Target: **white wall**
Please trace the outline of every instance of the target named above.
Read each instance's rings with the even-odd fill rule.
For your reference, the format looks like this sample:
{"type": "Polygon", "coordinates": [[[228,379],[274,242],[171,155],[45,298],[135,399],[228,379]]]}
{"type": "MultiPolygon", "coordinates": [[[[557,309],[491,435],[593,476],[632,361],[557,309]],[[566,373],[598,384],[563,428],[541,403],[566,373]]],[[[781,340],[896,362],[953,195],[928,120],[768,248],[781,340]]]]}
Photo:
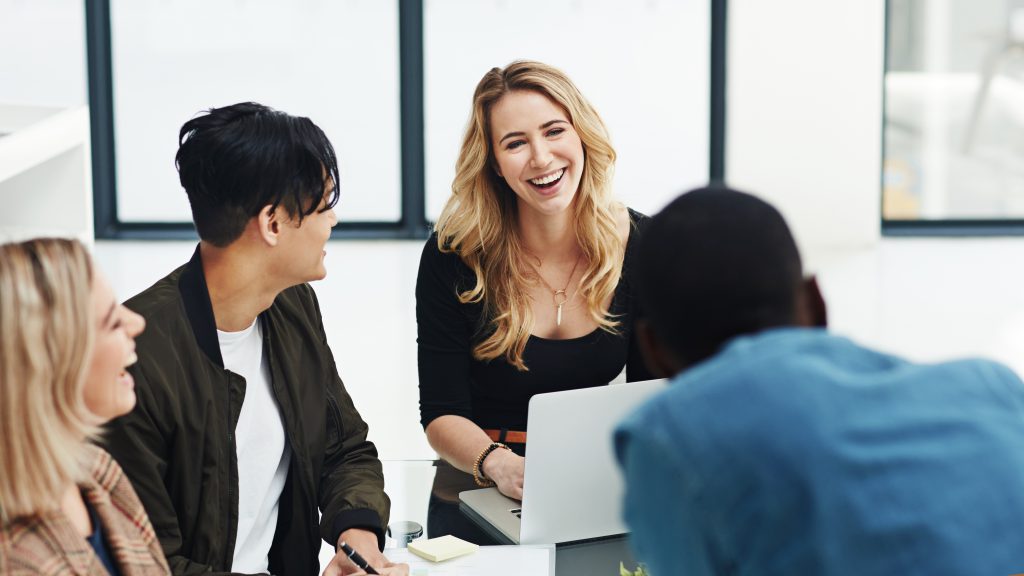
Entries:
{"type": "Polygon", "coordinates": [[[726,172],[729,184],[758,194],[774,203],[786,216],[803,250],[814,250],[873,245],[880,236],[882,114],[885,0],[733,0],[729,5],[727,136],[726,172]]]}
{"type": "Polygon", "coordinates": [[[20,104],[38,106],[70,107],[87,103],[86,84],[85,20],[83,0],[0,0],[0,104],[20,104]]]}

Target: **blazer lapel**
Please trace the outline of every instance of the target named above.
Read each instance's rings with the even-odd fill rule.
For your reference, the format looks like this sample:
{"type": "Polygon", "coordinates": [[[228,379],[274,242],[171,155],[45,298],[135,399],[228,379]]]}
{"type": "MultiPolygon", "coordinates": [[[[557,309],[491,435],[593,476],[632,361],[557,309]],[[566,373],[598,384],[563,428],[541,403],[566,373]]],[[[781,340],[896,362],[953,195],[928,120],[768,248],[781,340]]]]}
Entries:
{"type": "Polygon", "coordinates": [[[41,517],[40,533],[48,542],[53,552],[52,561],[59,563],[62,557],[67,567],[71,569],[73,574],[84,576],[91,574],[93,563],[98,561],[84,536],[79,533],[61,510],[44,513],[41,517]]]}
{"type": "Polygon", "coordinates": [[[167,569],[157,539],[145,511],[122,471],[107,453],[97,450],[91,468],[91,481],[82,486],[85,496],[101,521],[111,558],[123,574],[167,574],[167,569]]]}

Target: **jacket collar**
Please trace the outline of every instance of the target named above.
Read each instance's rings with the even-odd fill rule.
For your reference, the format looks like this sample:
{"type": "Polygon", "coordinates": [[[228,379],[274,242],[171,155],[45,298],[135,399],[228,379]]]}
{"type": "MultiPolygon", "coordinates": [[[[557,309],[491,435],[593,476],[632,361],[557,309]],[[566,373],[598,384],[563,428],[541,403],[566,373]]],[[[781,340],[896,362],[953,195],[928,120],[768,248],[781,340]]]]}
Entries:
{"type": "Polygon", "coordinates": [[[214,363],[223,368],[224,366],[216,330],[216,324],[201,259],[200,247],[198,244],[191,259],[186,265],[178,281],[178,287],[191,328],[199,347],[214,363]]]}

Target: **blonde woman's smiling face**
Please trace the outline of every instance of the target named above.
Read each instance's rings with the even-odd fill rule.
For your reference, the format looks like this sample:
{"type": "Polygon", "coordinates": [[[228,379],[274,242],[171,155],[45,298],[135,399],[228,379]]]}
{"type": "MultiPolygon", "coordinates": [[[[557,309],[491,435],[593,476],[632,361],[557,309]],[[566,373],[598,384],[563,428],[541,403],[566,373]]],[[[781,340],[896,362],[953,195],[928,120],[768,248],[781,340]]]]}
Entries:
{"type": "Polygon", "coordinates": [[[83,391],[85,403],[90,412],[107,422],[131,411],[135,405],[136,399],[133,379],[125,369],[136,361],[134,338],[144,330],[145,322],[143,318],[117,302],[112,289],[104,276],[97,271],[94,276],[91,297],[91,301],[95,334],[93,350],[89,361],[89,369],[83,391]]]}
{"type": "Polygon", "coordinates": [[[511,91],[495,103],[490,112],[490,130],[497,171],[517,196],[521,213],[525,209],[548,215],[560,213],[570,206],[579,186],[584,164],[584,153],[581,140],[565,111],[546,96],[537,91],[511,91]]]}

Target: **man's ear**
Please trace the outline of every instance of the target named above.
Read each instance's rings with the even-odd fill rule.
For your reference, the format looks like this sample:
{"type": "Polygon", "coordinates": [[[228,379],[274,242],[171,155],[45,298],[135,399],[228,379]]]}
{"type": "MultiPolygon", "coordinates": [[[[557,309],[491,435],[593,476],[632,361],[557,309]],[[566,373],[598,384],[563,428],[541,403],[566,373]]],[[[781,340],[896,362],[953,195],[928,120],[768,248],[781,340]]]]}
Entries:
{"type": "Polygon", "coordinates": [[[260,211],[255,219],[258,233],[260,238],[269,246],[276,246],[280,239],[280,233],[282,226],[281,218],[283,215],[279,206],[266,205],[260,211]]]}
{"type": "Polygon", "coordinates": [[[682,371],[683,365],[659,338],[648,321],[642,318],[637,318],[634,323],[639,348],[649,372],[656,378],[669,378],[682,371]]]}
{"type": "Polygon", "coordinates": [[[801,282],[797,313],[797,324],[802,326],[815,327],[827,327],[827,307],[816,278],[812,275],[801,282]]]}

